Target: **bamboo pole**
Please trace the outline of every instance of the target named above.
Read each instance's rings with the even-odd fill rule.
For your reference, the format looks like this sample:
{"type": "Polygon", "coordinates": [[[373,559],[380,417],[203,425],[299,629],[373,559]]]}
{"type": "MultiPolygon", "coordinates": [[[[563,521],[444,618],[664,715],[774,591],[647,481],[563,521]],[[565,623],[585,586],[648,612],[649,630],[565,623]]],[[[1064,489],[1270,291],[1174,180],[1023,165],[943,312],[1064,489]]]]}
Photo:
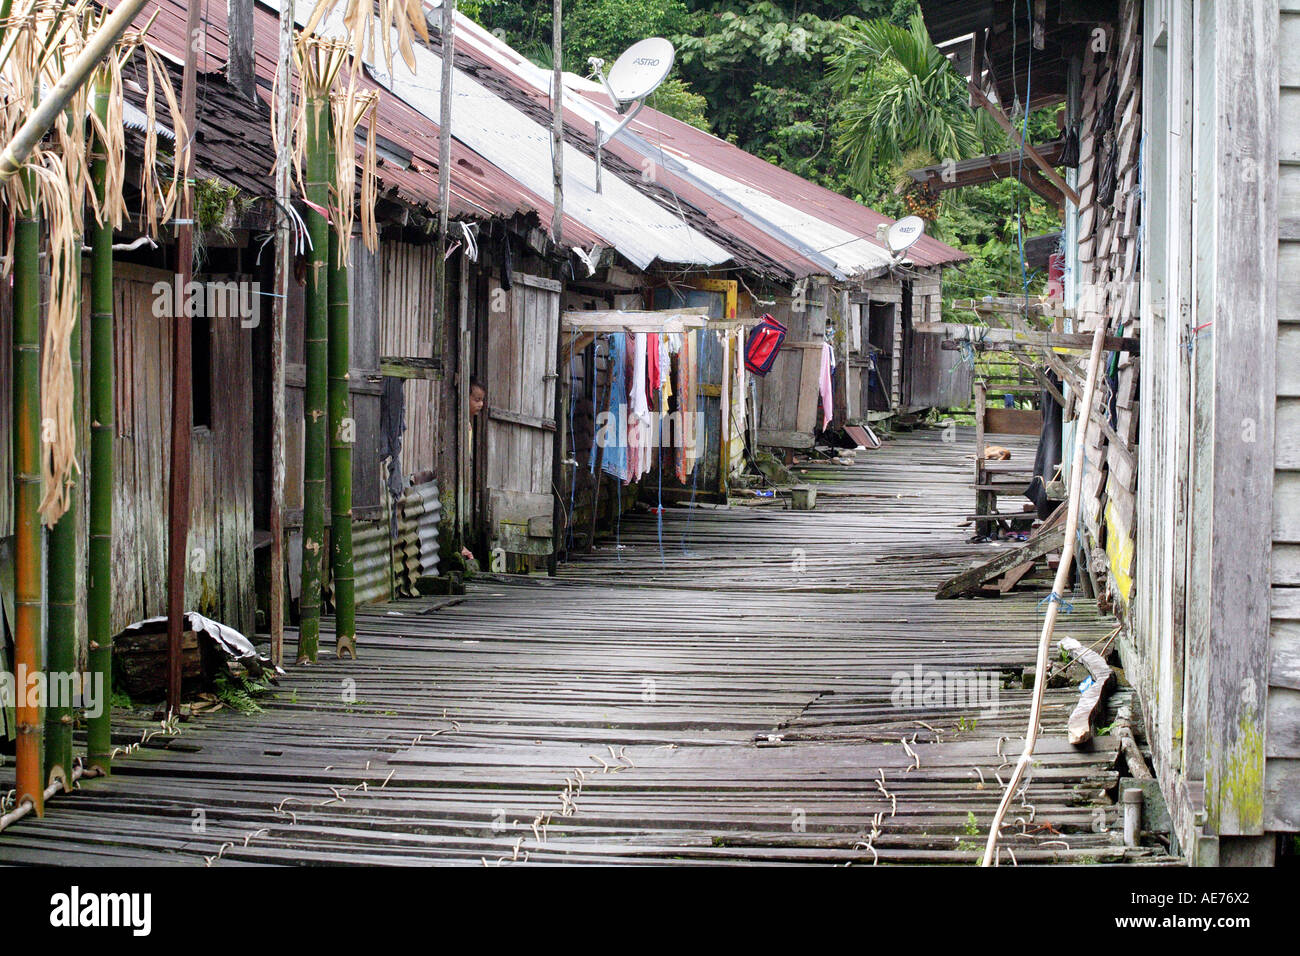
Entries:
{"type": "Polygon", "coordinates": [[[1076,540],[1081,505],[1086,435],[1106,336],[1107,322],[1104,317],[1098,317],[1093,339],[1084,391],[1082,397],[1070,478],[1067,513],[1062,550],[1042,628],[1037,654],[1033,697],[1024,748],[1008,783],[990,827],[982,866],[990,866],[995,861],[1002,822],[1033,755],[1039,733],[1051,641],[1063,594],[1068,583],[1074,552],[1071,543],[1076,540]]]}
{"type": "MultiPolygon", "coordinates": [[[[104,703],[99,714],[88,718],[87,760],[89,767],[107,774],[111,768],[111,757],[112,613],[112,553],[115,409],[114,397],[113,230],[105,211],[103,222],[93,224],[91,246],[91,315],[90,422],[89,571],[87,584],[89,672],[104,703]]],[[[100,209],[105,209],[107,169],[106,144],[95,138],[91,170],[92,182],[100,209]]],[[[93,92],[92,108],[103,123],[107,124],[109,88],[102,75],[93,92]]]]}
{"type": "Polygon", "coordinates": [[[14,667],[17,696],[15,711],[18,735],[16,745],[16,804],[30,802],[37,816],[43,816],[44,796],[42,752],[43,738],[42,708],[29,689],[42,670],[41,651],[43,560],[43,542],[38,506],[42,496],[40,424],[40,226],[34,175],[24,171],[25,201],[18,210],[14,228],[13,297],[13,420],[15,563],[15,586],[14,667]]]}
{"type": "MultiPolygon", "coordinates": [[[[344,240],[333,227],[329,233],[328,293],[328,412],[330,443],[330,486],[331,508],[330,543],[331,573],[334,595],[336,653],[338,657],[354,659],[356,654],[355,597],[352,534],[352,464],[350,406],[349,270],[342,262],[344,240]]],[[[352,201],[352,196],[338,195],[339,204],[352,201]]],[[[329,168],[334,169],[333,152],[331,148],[329,168]]]]}
{"type": "Polygon", "coordinates": [[[302,560],[298,661],[317,661],[321,611],[321,583],[323,559],[328,352],[328,278],[326,270],[330,244],[328,223],[321,211],[328,207],[328,155],[326,147],[330,116],[327,91],[311,91],[306,108],[305,187],[309,204],[306,217],[311,242],[306,280],[304,328],[304,353],[305,371],[302,560]]]}
{"type": "MultiPolygon", "coordinates": [[[[46,723],[45,784],[49,786],[59,783],[65,792],[70,791],[73,755],[73,709],[71,700],[66,698],[72,676],[77,672],[76,647],[79,554],[78,549],[79,512],[76,487],[78,470],[74,468],[69,477],[68,508],[49,532],[48,547],[48,589],[47,676],[60,679],[47,682],[47,693],[52,695],[56,687],[61,688],[58,699],[47,700],[46,723]]],[[[75,278],[73,309],[74,319],[69,341],[70,362],[73,376],[73,423],[77,449],[81,449],[82,350],[81,346],[82,266],[82,236],[78,235],[67,267],[75,278]]],[[[72,201],[83,202],[85,196],[77,193],[72,201]]]]}

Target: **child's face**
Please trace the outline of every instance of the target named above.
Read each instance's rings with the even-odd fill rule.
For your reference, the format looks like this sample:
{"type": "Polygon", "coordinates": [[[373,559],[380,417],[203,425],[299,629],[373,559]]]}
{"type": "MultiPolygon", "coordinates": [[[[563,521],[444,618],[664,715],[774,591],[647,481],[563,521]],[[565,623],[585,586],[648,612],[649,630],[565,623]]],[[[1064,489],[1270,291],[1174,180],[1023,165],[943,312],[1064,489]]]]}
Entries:
{"type": "Polygon", "coordinates": [[[485,400],[485,391],[477,386],[473,386],[470,391],[469,410],[471,416],[476,416],[482,410],[485,400]]]}

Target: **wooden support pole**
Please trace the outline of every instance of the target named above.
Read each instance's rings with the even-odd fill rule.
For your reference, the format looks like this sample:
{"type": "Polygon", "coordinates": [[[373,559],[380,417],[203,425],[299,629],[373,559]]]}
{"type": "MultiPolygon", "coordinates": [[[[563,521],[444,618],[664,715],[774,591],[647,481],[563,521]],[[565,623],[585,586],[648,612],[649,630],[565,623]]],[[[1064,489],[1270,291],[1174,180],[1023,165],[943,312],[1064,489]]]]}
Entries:
{"type": "MultiPolygon", "coordinates": [[[[562,250],[563,190],[564,167],[563,162],[563,79],[562,0],[552,0],[552,58],[553,62],[551,97],[552,123],[551,133],[553,185],[552,239],[558,252],[562,250]]],[[[555,349],[557,375],[553,405],[553,416],[558,428],[552,439],[552,486],[554,494],[552,522],[552,547],[548,562],[548,572],[552,577],[557,573],[558,557],[565,529],[567,512],[563,502],[566,433],[561,424],[564,420],[565,384],[566,379],[561,366],[564,361],[564,332],[558,322],[555,349]]],[[[557,270],[556,279],[563,281],[563,262],[557,270]]],[[[576,472],[570,479],[576,481],[576,472]]]]}
{"type": "Polygon", "coordinates": [[[255,99],[256,79],[254,68],[254,0],[227,0],[228,14],[228,34],[227,79],[230,85],[251,101],[255,99]]]}
{"type": "Polygon", "coordinates": [[[293,275],[292,231],[287,211],[291,202],[290,175],[291,156],[290,79],[294,22],[292,4],[283,4],[280,12],[277,61],[276,114],[278,118],[275,168],[274,173],[277,204],[275,288],[276,295],[271,333],[271,472],[269,514],[270,552],[269,622],[272,660],[277,667],[284,663],[285,586],[286,577],[284,527],[286,465],[285,344],[288,296],[293,275]]]}
{"type": "Polygon", "coordinates": [[[563,196],[564,165],[563,160],[563,131],[564,127],[563,108],[562,7],[562,0],[552,0],[552,56],[553,62],[551,99],[552,121],[551,133],[552,145],[553,198],[552,239],[558,248],[562,242],[563,196]]]}
{"type": "MultiPolygon", "coordinates": [[[[1074,548],[1066,546],[1062,550],[1043,624],[1037,652],[1034,689],[1024,748],[1009,780],[990,827],[982,866],[990,866],[995,861],[1002,822],[1033,755],[1040,728],[1051,641],[1073,562],[1074,548]]],[[[1082,481],[1084,468],[1085,434],[1077,434],[1075,438],[1074,456],[1071,468],[1064,541],[1072,542],[1076,539],[1082,500],[1082,481]]],[[[1098,322],[1094,332],[1082,407],[1090,409],[1099,376],[1106,329],[1106,322],[1098,322]]]]}
{"type": "MultiPolygon", "coordinates": [[[[188,549],[192,408],[192,316],[183,313],[174,318],[172,357],[172,392],[169,487],[167,632],[168,636],[168,657],[167,708],[169,715],[178,714],[181,701],[181,648],[188,549]]],[[[202,36],[201,0],[187,0],[186,36],[192,39],[186,45],[182,84],[182,112],[189,138],[185,144],[179,144],[183,185],[177,224],[178,288],[186,289],[193,278],[194,191],[192,179],[194,145],[197,141],[196,116],[197,44],[192,41],[202,36]]]]}
{"type": "Polygon", "coordinates": [[[447,289],[446,266],[448,243],[451,170],[451,130],[454,74],[455,0],[444,0],[442,6],[441,35],[441,83],[439,125],[438,194],[439,198],[437,252],[435,259],[435,277],[437,320],[436,327],[441,328],[445,321],[447,289]]]}

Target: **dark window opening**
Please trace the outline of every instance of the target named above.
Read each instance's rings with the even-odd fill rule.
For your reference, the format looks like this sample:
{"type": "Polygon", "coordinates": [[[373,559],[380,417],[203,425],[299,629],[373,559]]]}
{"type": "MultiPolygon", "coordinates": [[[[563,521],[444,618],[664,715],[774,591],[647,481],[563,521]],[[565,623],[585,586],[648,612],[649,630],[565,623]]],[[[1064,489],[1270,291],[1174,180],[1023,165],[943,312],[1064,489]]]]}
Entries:
{"type": "Polygon", "coordinates": [[[193,320],[191,346],[192,356],[192,426],[210,428],[212,424],[211,328],[211,320],[207,317],[195,317],[193,320]]]}

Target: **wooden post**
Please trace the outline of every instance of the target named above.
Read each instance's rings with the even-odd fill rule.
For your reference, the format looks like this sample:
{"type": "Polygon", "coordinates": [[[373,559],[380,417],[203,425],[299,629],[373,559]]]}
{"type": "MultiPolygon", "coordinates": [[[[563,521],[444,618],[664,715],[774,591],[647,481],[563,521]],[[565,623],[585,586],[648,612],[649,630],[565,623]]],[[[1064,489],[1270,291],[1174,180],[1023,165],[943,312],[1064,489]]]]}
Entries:
{"type": "MultiPolygon", "coordinates": [[[[558,252],[562,250],[563,186],[563,80],[562,35],[562,0],[553,0],[552,50],[553,64],[551,97],[552,119],[552,151],[554,191],[552,225],[552,238],[558,252]]],[[[552,485],[554,492],[551,554],[548,559],[548,573],[553,577],[557,573],[558,556],[564,532],[566,511],[562,500],[563,484],[565,432],[563,426],[566,376],[561,374],[564,357],[562,322],[557,322],[557,336],[555,346],[557,379],[555,385],[553,417],[557,427],[552,437],[552,485]]],[[[557,270],[556,278],[563,282],[562,265],[557,270]]]]}
{"type": "Polygon", "coordinates": [[[285,476],[285,344],[288,297],[293,274],[292,232],[286,210],[291,202],[290,185],[291,142],[290,81],[294,21],[292,4],[283,4],[280,12],[277,69],[276,110],[278,119],[276,148],[275,183],[277,205],[275,303],[271,333],[271,387],[272,393],[270,505],[269,509],[270,555],[269,619],[272,661],[279,667],[284,662],[285,570],[284,538],[285,476]]]}
{"type": "Polygon", "coordinates": [[[230,84],[250,101],[255,99],[254,42],[254,0],[227,0],[228,10],[228,38],[227,79],[230,84]]]}
{"type": "MultiPolygon", "coordinates": [[[[446,266],[449,224],[453,85],[454,81],[455,0],[443,0],[440,29],[441,57],[438,156],[438,234],[435,259],[435,282],[437,319],[436,328],[445,330],[447,319],[447,285],[446,266]]],[[[461,278],[460,294],[457,376],[457,435],[456,516],[452,546],[458,551],[463,547],[464,471],[468,456],[468,398],[469,394],[465,305],[466,257],[463,253],[460,258],[461,278]]]]}
{"type": "Polygon", "coordinates": [[[1253,3],[1216,3],[1206,12],[1213,35],[1214,106],[1203,119],[1207,140],[1213,144],[1212,194],[1198,199],[1214,209],[1200,247],[1212,250],[1198,261],[1214,291],[1208,298],[1213,314],[1198,317],[1210,334],[1196,347],[1212,349],[1212,382],[1197,413],[1208,433],[1213,472],[1209,487],[1195,488],[1197,519],[1210,523],[1211,548],[1192,587],[1209,599],[1204,655],[1208,670],[1204,776],[1207,823],[1220,837],[1259,836],[1266,831],[1265,771],[1268,748],[1286,734],[1265,735],[1274,718],[1285,729],[1284,708],[1268,708],[1271,649],[1271,558],[1273,523],[1268,516],[1274,496],[1279,265],[1278,175],[1279,134],[1278,2],[1265,0],[1253,3]]]}
{"type": "Polygon", "coordinates": [[[448,240],[451,166],[451,133],[454,72],[455,0],[444,0],[442,8],[441,31],[441,79],[439,125],[438,193],[439,198],[437,254],[435,262],[438,326],[445,322],[447,285],[446,276],[446,261],[448,240]]]}
{"type": "MultiPolygon", "coordinates": [[[[111,707],[108,700],[112,679],[112,550],[114,475],[115,405],[114,397],[113,228],[106,215],[104,221],[93,226],[91,242],[91,330],[90,406],[91,432],[88,529],[89,537],[89,571],[87,576],[88,662],[92,678],[99,684],[97,691],[106,699],[99,715],[87,718],[87,760],[90,769],[106,774],[111,770],[111,707]]],[[[105,144],[96,136],[91,166],[92,184],[102,210],[105,206],[107,159],[105,144]]],[[[93,91],[92,108],[102,122],[107,123],[110,94],[106,77],[101,75],[93,91]]]]}
{"type": "MultiPolygon", "coordinates": [[[[181,698],[181,642],[185,596],[190,500],[192,357],[191,350],[192,316],[182,314],[174,317],[172,358],[171,465],[169,476],[168,571],[168,682],[167,709],[170,716],[179,712],[181,698]]],[[[203,35],[200,0],[188,0],[186,27],[187,43],[183,70],[182,111],[190,141],[179,145],[183,185],[177,222],[178,288],[186,289],[193,276],[194,191],[192,182],[193,148],[196,138],[196,43],[203,35]]]]}
{"type": "Polygon", "coordinates": [[[553,198],[552,239],[558,249],[562,242],[563,196],[563,84],[562,37],[562,0],[553,0],[552,58],[553,62],[551,100],[552,116],[552,149],[554,194],[553,198]]]}

